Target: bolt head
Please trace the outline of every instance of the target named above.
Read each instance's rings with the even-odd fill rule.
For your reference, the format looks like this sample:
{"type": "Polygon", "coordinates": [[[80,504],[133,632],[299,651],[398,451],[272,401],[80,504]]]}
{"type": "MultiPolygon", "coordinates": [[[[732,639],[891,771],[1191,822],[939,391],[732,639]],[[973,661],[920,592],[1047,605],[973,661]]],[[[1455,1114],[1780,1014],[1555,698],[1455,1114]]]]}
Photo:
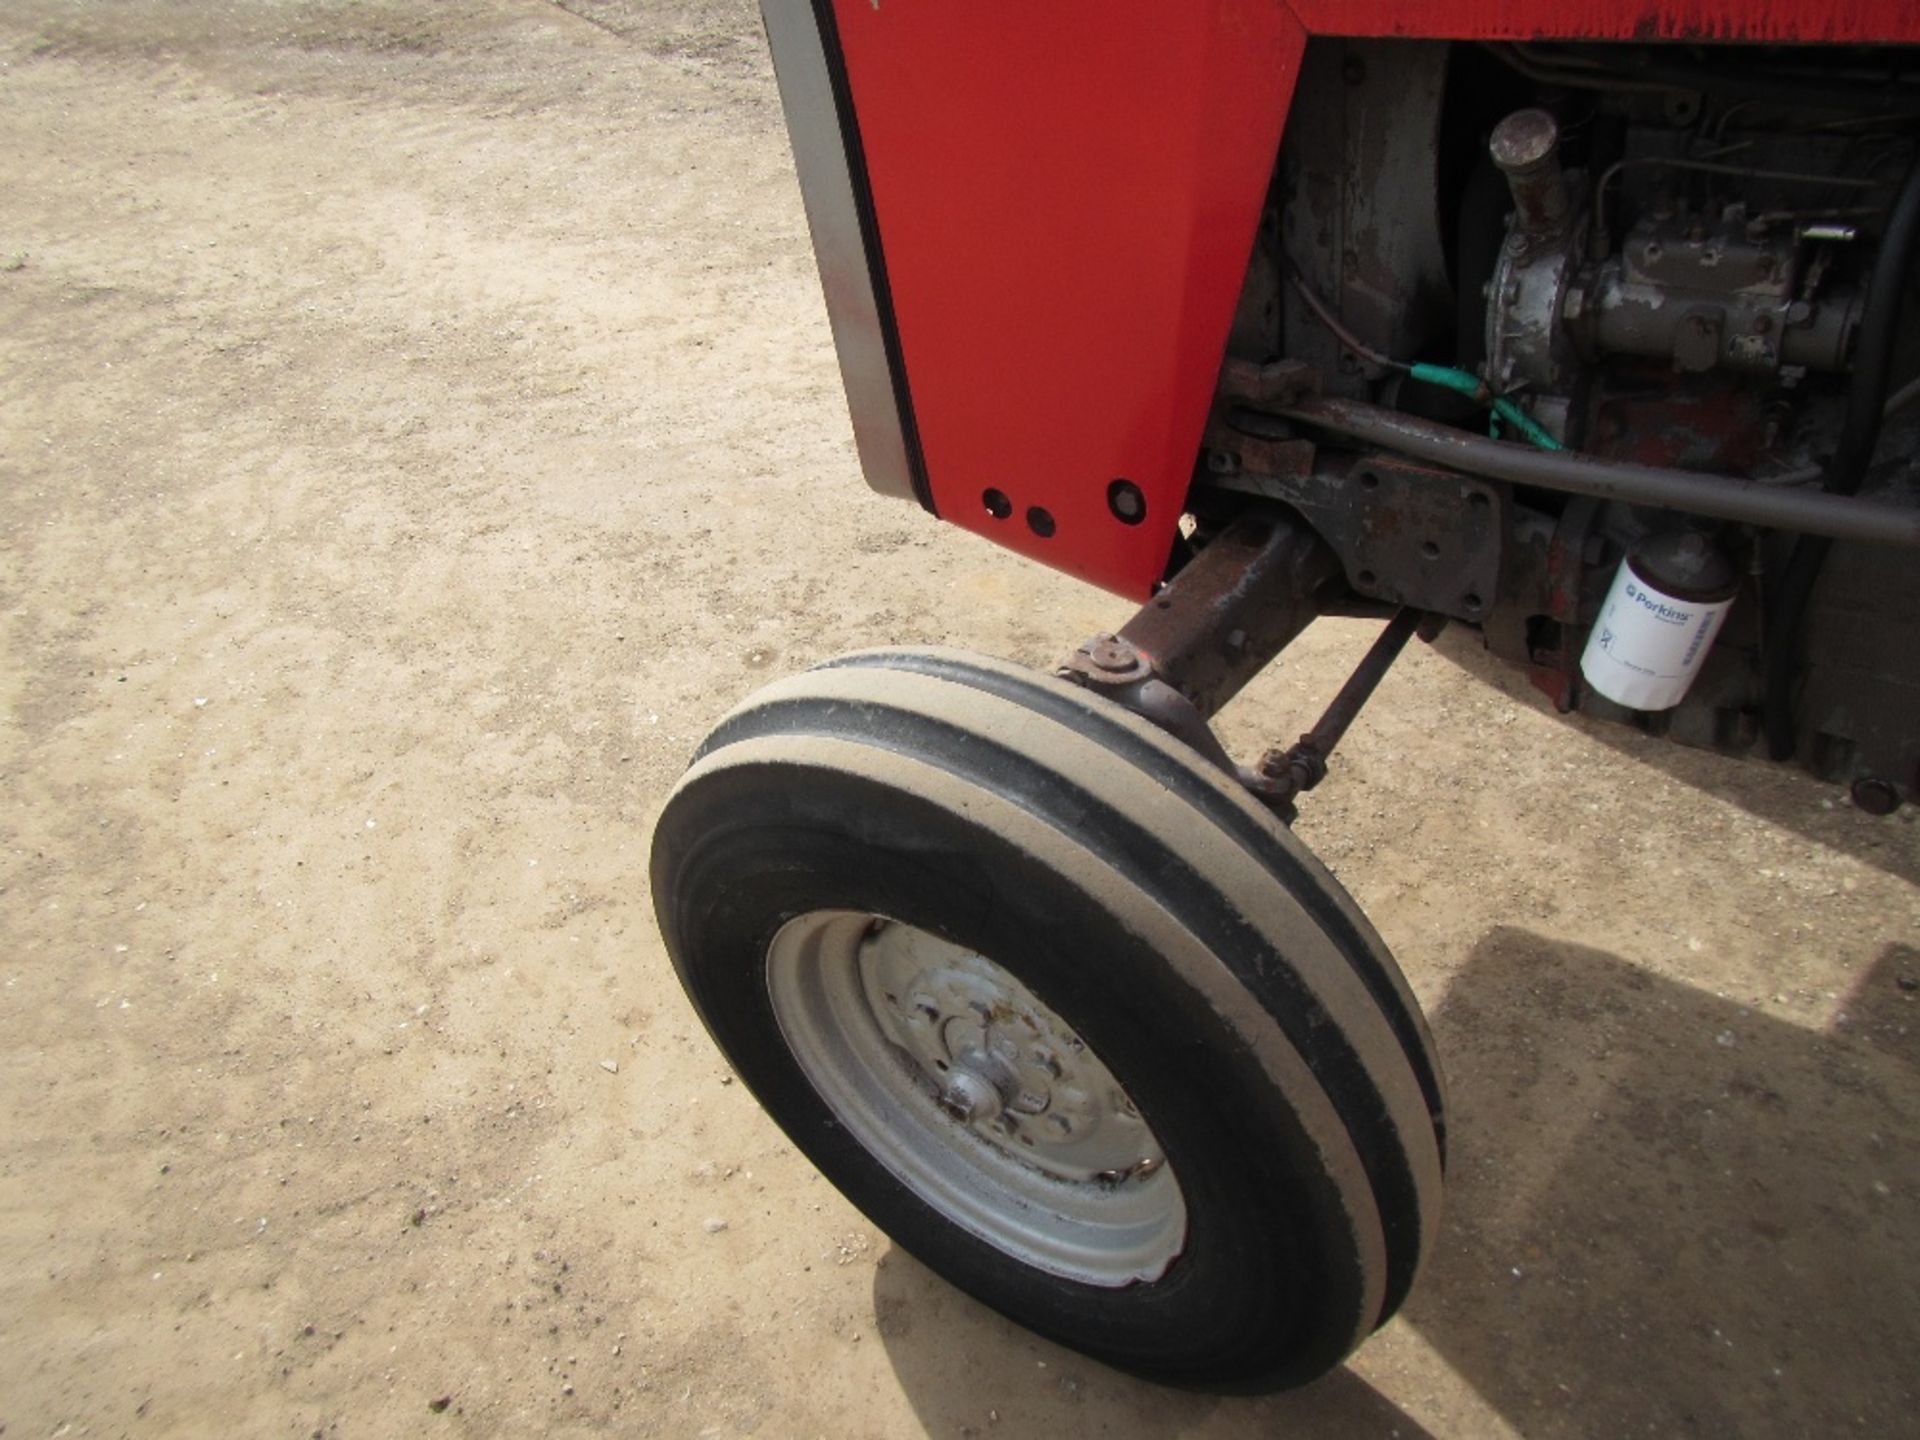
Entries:
{"type": "Polygon", "coordinates": [[[1119,673],[1133,668],[1137,661],[1137,656],[1130,645],[1114,636],[1102,636],[1095,640],[1088,648],[1089,657],[1095,668],[1110,673],[1119,673]]]}
{"type": "Polygon", "coordinates": [[[954,1117],[970,1125],[994,1119],[1002,1110],[1002,1101],[998,1091],[988,1080],[968,1070],[956,1069],[950,1073],[940,1103],[954,1117]]]}

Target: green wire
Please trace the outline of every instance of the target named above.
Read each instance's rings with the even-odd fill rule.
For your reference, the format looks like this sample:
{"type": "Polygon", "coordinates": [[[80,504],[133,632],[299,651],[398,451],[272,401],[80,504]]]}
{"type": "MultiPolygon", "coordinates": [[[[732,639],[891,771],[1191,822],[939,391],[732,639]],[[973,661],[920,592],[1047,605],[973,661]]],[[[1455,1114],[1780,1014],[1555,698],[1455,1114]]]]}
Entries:
{"type": "Polygon", "coordinates": [[[1456,368],[1420,363],[1407,364],[1371,349],[1346,330],[1327,305],[1311,288],[1298,268],[1289,264],[1288,276],[1306,304],[1342,345],[1363,359],[1377,365],[1407,372],[1413,379],[1457,392],[1492,411],[1488,432],[1497,436],[1499,421],[1504,421],[1537,448],[1558,451],[1566,448],[1507,397],[1495,395],[1480,377],[1456,368]]]}
{"type": "Polygon", "coordinates": [[[1538,448],[1557,451],[1566,448],[1509,398],[1494,395],[1479,377],[1460,369],[1415,362],[1408,367],[1411,377],[1418,381],[1451,390],[1490,408],[1493,414],[1538,448]]]}

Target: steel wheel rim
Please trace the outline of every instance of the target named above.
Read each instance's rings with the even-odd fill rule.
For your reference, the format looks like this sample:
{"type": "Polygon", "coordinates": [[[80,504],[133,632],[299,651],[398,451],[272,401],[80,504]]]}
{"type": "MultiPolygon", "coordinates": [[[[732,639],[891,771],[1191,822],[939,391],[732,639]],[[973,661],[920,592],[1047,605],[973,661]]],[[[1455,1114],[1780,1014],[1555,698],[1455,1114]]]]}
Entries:
{"type": "Polygon", "coordinates": [[[818,909],[788,920],[769,943],[765,972],[772,1010],[788,1048],[820,1097],[866,1151],[944,1218],[1019,1261],[1062,1278],[1111,1289],[1160,1278],[1183,1250],[1188,1229],[1184,1196],[1157,1137],[1110,1070],[1073,1030],[1008,972],[987,958],[907,924],[866,912],[818,909]]]}

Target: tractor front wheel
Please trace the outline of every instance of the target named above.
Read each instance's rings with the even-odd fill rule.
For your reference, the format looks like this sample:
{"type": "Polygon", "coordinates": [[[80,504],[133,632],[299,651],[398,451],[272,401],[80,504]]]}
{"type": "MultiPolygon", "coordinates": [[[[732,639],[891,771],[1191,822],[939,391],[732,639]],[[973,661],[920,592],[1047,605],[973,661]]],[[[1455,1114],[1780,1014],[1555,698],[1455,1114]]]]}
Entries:
{"type": "Polygon", "coordinates": [[[686,990],[731,1065],[801,1150],[876,1224],[935,1271],[1026,1327],[1118,1367],[1175,1384],[1273,1389],[1323,1374],[1397,1309],[1432,1241],[1442,1185],[1441,1081],[1424,1025],[1397,967],[1334,879],[1235,783],[1149,724],[1073,686],[983,658],[936,650],[857,654],[762,690],[718,726],[668,801],[656,831],[651,878],[664,936],[686,990]]]}

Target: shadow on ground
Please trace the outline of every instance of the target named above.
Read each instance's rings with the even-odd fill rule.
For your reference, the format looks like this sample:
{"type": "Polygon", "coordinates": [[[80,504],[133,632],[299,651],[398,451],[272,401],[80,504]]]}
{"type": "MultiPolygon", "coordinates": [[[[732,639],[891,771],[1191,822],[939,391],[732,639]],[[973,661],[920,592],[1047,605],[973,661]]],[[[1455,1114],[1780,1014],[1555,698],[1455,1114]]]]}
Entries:
{"type": "MultiPolygon", "coordinates": [[[[1809,1030],[1652,975],[1611,955],[1504,928],[1480,943],[1433,1022],[1452,1083],[1453,1142],[1448,1213],[1440,1243],[1405,1317],[1485,1403],[1525,1436],[1918,1434],[1920,1241],[1914,1198],[1920,1191],[1920,998],[1899,983],[1920,980],[1920,951],[1890,946],[1828,1032],[1809,1030]]],[[[1035,1339],[974,1304],[895,1250],[875,1276],[875,1318],[897,1376],[931,1436],[1059,1434],[1380,1437],[1432,1434],[1349,1370],[1293,1396],[1219,1400],[1142,1385],[1035,1339]]]]}
{"type": "Polygon", "coordinates": [[[874,1301],[877,1326],[902,1389],[929,1436],[965,1440],[1024,1440],[1028,1437],[1115,1436],[1326,1437],[1369,1436],[1383,1440],[1435,1440],[1357,1374],[1342,1370],[1304,1392],[1254,1399],[1225,1399],[1173,1390],[1132,1379],[1024,1332],[949,1286],[896,1246],[875,1273],[874,1301]]]}
{"type": "Polygon", "coordinates": [[[1818,1033],[1652,975],[1611,955],[1504,928],[1483,941],[1434,1022],[1453,1084],[1454,1142],[1448,1227],[1408,1316],[1488,1402],[1527,1436],[1914,1434],[1920,1236],[1913,1224],[1920,1165],[1914,1120],[1920,1108],[1920,1004],[1899,982],[1920,972],[1911,947],[1889,947],[1859,984],[1834,1029],[1818,1033]]]}

